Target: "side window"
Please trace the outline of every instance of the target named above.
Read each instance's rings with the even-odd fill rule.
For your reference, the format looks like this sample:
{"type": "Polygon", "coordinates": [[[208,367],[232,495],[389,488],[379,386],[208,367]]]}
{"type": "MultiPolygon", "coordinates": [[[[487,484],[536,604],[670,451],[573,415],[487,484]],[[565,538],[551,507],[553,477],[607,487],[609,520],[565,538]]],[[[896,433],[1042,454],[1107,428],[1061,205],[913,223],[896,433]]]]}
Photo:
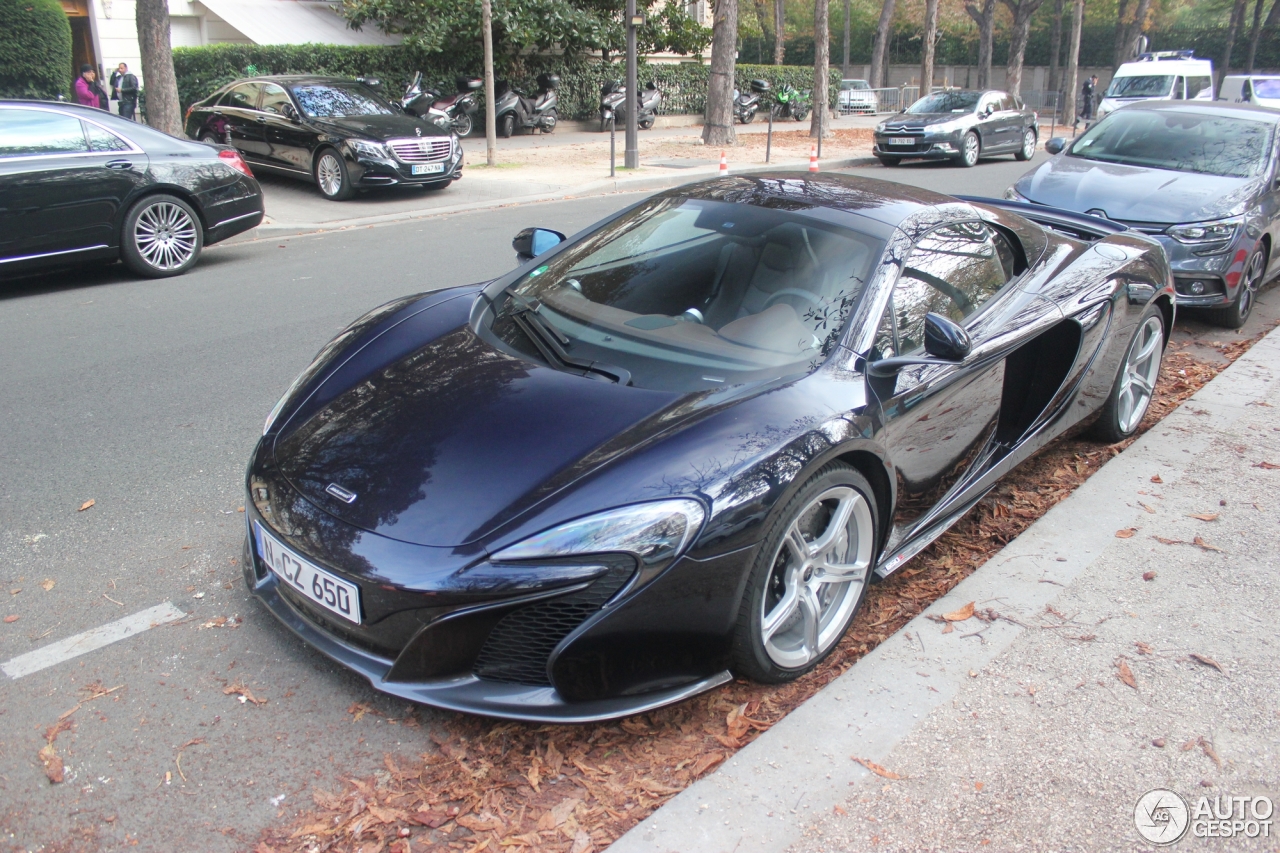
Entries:
{"type": "Polygon", "coordinates": [[[1196,98],[1206,91],[1212,92],[1212,78],[1208,76],[1188,77],[1187,84],[1187,98],[1196,98]]]}
{"type": "Polygon", "coordinates": [[[999,96],[995,95],[987,95],[981,100],[979,110],[979,115],[985,115],[990,111],[994,112],[1000,108],[999,103],[999,96]]]}
{"type": "Polygon", "coordinates": [[[886,358],[894,357],[899,354],[899,345],[895,323],[895,314],[892,296],[878,328],[869,361],[874,362],[886,358]]]}
{"type": "Polygon", "coordinates": [[[1005,94],[1001,99],[998,109],[1005,111],[1013,111],[1019,109],[1013,96],[1009,94],[1005,94]]]}
{"type": "Polygon", "coordinates": [[[85,122],[84,127],[89,143],[90,150],[96,152],[108,152],[127,151],[131,150],[131,146],[121,138],[95,125],[85,122]]]}
{"type": "Polygon", "coordinates": [[[898,351],[905,354],[921,348],[924,343],[924,324],[926,313],[937,313],[961,324],[975,313],[1011,279],[1014,267],[1014,254],[1004,237],[980,222],[964,222],[938,228],[926,235],[912,251],[895,287],[891,304],[897,333],[898,351]]]}
{"type": "Polygon", "coordinates": [[[220,105],[245,109],[256,109],[261,85],[257,83],[245,83],[231,89],[221,100],[220,105]]]}
{"type": "Polygon", "coordinates": [[[262,102],[260,107],[262,111],[278,114],[283,114],[283,106],[291,103],[288,95],[283,88],[275,84],[267,83],[262,86],[262,102]]]}
{"type": "Polygon", "coordinates": [[[53,154],[83,153],[89,150],[82,124],[78,118],[53,112],[17,109],[0,109],[0,158],[53,154]]]}

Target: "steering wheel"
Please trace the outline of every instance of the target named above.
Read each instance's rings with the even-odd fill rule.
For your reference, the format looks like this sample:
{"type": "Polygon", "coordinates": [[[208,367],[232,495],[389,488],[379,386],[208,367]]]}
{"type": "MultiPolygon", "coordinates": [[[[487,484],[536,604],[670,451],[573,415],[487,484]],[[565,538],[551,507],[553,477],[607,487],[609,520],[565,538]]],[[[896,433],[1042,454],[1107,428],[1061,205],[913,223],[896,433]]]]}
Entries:
{"type": "Polygon", "coordinates": [[[767,309],[776,300],[784,296],[793,296],[802,298],[813,304],[815,308],[821,309],[822,304],[818,297],[810,291],[798,288],[783,288],[770,295],[766,300],[764,305],[761,310],[767,309]]]}

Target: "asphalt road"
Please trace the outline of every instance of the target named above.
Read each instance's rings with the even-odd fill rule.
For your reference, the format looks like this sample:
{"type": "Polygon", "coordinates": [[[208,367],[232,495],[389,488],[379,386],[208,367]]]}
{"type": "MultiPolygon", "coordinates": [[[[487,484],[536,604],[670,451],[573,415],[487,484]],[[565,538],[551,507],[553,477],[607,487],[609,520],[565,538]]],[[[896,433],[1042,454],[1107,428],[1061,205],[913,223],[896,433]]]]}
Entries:
{"type": "MultiPolygon", "coordinates": [[[[413,756],[432,748],[427,736],[437,713],[382,696],[301,644],[247,597],[238,563],[244,534],[242,473],[266,413],[291,380],[330,336],[362,312],[397,296],[489,278],[513,264],[509,240],[521,228],[535,223],[570,233],[639,197],[629,194],[520,206],[298,237],[240,242],[210,248],[191,274],[165,281],[136,280],[115,265],[0,284],[0,576],[0,663],[169,601],[189,616],[16,679],[0,676],[0,849],[96,849],[137,842],[137,849],[222,851],[251,848],[260,829],[309,802],[311,786],[332,787],[335,777],[376,772],[386,752],[413,756]],[[52,745],[66,765],[65,782],[50,785],[38,754],[59,717],[78,706],[52,745]],[[375,710],[355,722],[353,703],[366,703],[375,710]],[[244,687],[256,702],[225,690],[244,687]]],[[[929,164],[859,171],[950,192],[998,195],[1027,165],[994,160],[970,170],[929,164]]]]}

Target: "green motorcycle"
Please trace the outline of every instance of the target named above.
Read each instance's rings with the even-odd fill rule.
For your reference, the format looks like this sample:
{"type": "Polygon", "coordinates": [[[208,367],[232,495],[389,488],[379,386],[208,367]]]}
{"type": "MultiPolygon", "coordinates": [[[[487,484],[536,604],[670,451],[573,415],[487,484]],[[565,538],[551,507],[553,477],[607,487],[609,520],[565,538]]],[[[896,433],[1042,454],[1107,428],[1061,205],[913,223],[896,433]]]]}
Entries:
{"type": "Polygon", "coordinates": [[[776,92],[773,108],[773,114],[775,118],[792,118],[797,121],[803,121],[808,115],[811,109],[811,96],[809,92],[798,90],[788,84],[783,84],[776,92]]]}

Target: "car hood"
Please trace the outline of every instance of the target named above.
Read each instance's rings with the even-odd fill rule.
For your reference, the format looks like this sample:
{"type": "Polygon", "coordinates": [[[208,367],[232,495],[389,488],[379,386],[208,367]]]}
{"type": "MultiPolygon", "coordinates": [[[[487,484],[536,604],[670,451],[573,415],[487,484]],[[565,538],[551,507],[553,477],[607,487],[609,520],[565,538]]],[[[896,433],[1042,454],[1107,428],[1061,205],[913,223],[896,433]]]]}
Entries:
{"type": "Polygon", "coordinates": [[[416,117],[396,114],[324,118],[312,119],[317,126],[345,136],[353,135],[383,140],[394,138],[447,136],[449,132],[416,117]]]}
{"type": "Polygon", "coordinates": [[[1083,212],[1102,209],[1108,218],[1121,221],[1171,224],[1209,220],[1226,216],[1256,192],[1258,179],[1244,179],[1105,163],[1062,154],[1052,159],[1018,181],[1015,188],[1020,194],[1036,203],[1083,212]]]}
{"type": "Polygon", "coordinates": [[[615,454],[598,451],[607,442],[632,446],[660,428],[661,416],[681,395],[618,385],[566,373],[509,355],[479,338],[468,325],[459,325],[391,362],[339,380],[346,387],[305,419],[275,441],[275,464],[296,489],[331,515],[360,528],[413,544],[454,547],[475,541],[615,454]],[[356,495],[348,504],[327,492],[331,483],[356,495]]]}
{"type": "Polygon", "coordinates": [[[970,118],[972,114],[968,113],[948,113],[912,114],[899,114],[885,121],[885,129],[908,128],[919,128],[944,124],[954,121],[970,118]]]}

